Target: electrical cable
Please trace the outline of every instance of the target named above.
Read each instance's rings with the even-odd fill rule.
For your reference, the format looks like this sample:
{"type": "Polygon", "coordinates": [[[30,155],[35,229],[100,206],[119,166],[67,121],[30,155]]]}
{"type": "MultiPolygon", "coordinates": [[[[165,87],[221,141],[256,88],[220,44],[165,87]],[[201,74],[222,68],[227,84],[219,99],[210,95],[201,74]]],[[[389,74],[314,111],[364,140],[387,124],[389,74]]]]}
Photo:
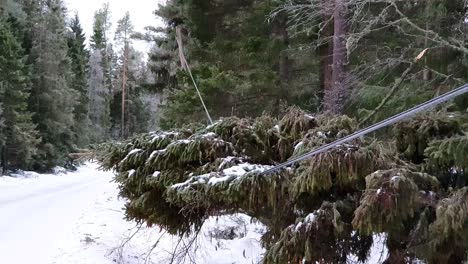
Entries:
{"type": "Polygon", "coordinates": [[[320,147],[312,151],[308,152],[276,166],[261,173],[264,175],[270,174],[278,170],[294,164],[298,162],[324,152],[342,144],[347,143],[355,139],[363,136],[373,132],[384,127],[391,125],[408,118],[416,114],[442,103],[450,100],[454,98],[463,94],[468,93],[468,84],[466,84],[445,94],[434,98],[424,103],[377,123],[366,128],[360,130],[350,135],[338,140],[320,147]]]}

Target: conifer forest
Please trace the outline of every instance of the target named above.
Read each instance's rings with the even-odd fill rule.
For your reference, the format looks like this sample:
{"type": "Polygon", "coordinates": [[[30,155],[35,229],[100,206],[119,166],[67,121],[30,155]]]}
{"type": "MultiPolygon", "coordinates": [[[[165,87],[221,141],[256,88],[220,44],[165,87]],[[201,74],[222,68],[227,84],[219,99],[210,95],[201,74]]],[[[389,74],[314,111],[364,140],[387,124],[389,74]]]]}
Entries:
{"type": "Polygon", "coordinates": [[[350,258],[362,263],[368,260],[374,236],[384,236],[389,255],[379,263],[398,264],[402,263],[455,264],[468,263],[468,92],[391,125],[269,173],[265,171],[451,91],[468,83],[468,0],[166,0],[155,6],[154,15],[164,23],[148,26],[143,31],[136,30],[128,13],[111,26],[109,3],[94,12],[93,27],[87,38],[78,14],[69,13],[63,0],[0,0],[0,175],[20,170],[47,172],[59,165],[72,170],[78,160],[91,159],[98,161],[102,170],[114,171],[120,197],[125,199],[125,220],[161,228],[173,235],[183,237],[195,236],[209,217],[243,213],[267,227],[260,241],[265,251],[261,263],[274,264],[351,263],[350,258]],[[134,46],[137,41],[150,44],[147,54],[134,46]]]}

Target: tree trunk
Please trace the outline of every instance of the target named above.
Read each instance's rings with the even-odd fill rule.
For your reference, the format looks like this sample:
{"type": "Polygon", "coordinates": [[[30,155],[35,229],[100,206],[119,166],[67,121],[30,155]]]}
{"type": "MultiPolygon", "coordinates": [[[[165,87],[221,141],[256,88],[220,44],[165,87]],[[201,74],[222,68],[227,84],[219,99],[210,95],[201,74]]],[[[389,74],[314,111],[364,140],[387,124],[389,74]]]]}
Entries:
{"type": "Polygon", "coordinates": [[[4,175],[7,169],[6,152],[6,148],[3,144],[3,146],[0,146],[0,176],[4,175]]]}
{"type": "Polygon", "coordinates": [[[344,84],[345,76],[346,48],[346,32],[347,28],[345,14],[345,6],[342,0],[335,0],[335,7],[333,16],[334,18],[333,46],[332,83],[332,89],[325,91],[324,105],[326,110],[337,114],[343,111],[344,100],[346,97],[348,92],[344,84]]]}
{"type": "Polygon", "coordinates": [[[123,61],[122,78],[122,98],[121,127],[121,136],[124,140],[125,138],[125,113],[126,91],[127,71],[128,44],[125,44],[124,51],[123,61]]]}
{"type": "MultiPolygon", "coordinates": [[[[429,25],[430,14],[429,16],[431,6],[429,0],[426,4],[426,21],[425,30],[426,28],[424,48],[429,48],[429,37],[430,23],[429,25]]],[[[423,71],[423,80],[425,81],[429,81],[431,77],[430,78],[430,73],[429,69],[426,68],[430,66],[428,64],[428,60],[427,56],[425,56],[424,61],[424,63],[426,67],[423,71]]]]}
{"type": "Polygon", "coordinates": [[[288,88],[290,84],[291,76],[291,72],[292,62],[289,56],[287,49],[289,45],[289,37],[287,29],[287,19],[285,15],[285,18],[281,20],[278,26],[278,32],[285,49],[281,52],[279,65],[280,87],[281,91],[280,94],[284,101],[288,99],[288,88]]]}
{"type": "MultiPolygon", "coordinates": [[[[330,99],[324,95],[328,94],[333,88],[332,82],[333,64],[333,42],[327,42],[319,47],[317,51],[320,59],[320,79],[321,99],[323,103],[326,97],[328,101],[330,99]]],[[[333,25],[329,24],[322,32],[326,37],[331,37],[333,34],[333,25]]]]}
{"type": "Polygon", "coordinates": [[[284,13],[278,16],[275,20],[272,25],[271,38],[279,42],[283,45],[284,49],[280,53],[279,64],[278,62],[277,68],[279,75],[279,89],[280,89],[278,98],[275,104],[275,112],[279,115],[281,102],[279,100],[284,100],[288,101],[288,88],[290,84],[291,77],[291,73],[292,61],[289,56],[287,49],[289,45],[289,35],[287,29],[287,14],[284,13]]]}

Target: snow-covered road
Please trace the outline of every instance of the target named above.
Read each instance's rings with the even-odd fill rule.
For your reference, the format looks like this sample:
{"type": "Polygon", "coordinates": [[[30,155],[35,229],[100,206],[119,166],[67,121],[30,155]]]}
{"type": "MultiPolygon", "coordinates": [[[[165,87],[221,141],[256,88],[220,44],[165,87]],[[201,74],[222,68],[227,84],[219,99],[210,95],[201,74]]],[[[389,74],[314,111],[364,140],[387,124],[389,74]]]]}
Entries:
{"type": "Polygon", "coordinates": [[[116,187],[110,183],[113,174],[97,171],[95,165],[85,166],[80,168],[77,172],[59,175],[41,175],[39,179],[28,179],[4,181],[0,185],[0,263],[22,264],[32,263],[43,264],[50,264],[52,259],[70,231],[74,229],[77,222],[86,210],[92,207],[97,198],[116,187]]]}
{"type": "MultiPolygon", "coordinates": [[[[112,173],[99,171],[96,164],[87,164],[75,172],[56,175],[41,175],[29,172],[25,178],[0,177],[0,264],[124,264],[167,263],[178,242],[178,238],[168,235],[162,230],[155,228],[137,228],[135,223],[124,221],[123,202],[117,198],[118,193],[117,184],[112,181],[112,173]],[[137,232],[132,240],[121,247],[122,243],[137,232]],[[157,249],[152,250],[153,245],[160,238],[157,249]]],[[[191,256],[200,264],[245,264],[258,263],[264,250],[260,247],[260,236],[265,230],[263,226],[257,223],[251,223],[249,216],[239,215],[209,218],[196,242],[197,246],[191,256]],[[219,234],[236,232],[236,238],[225,239],[219,234]]],[[[189,263],[189,259],[184,259],[175,263],[189,263]]]]}

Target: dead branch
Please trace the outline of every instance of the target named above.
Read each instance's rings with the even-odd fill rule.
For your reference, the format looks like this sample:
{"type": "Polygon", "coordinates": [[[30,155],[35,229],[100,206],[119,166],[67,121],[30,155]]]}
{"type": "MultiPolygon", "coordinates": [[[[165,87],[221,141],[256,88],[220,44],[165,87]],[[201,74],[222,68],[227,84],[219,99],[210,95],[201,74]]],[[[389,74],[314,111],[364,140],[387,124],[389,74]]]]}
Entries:
{"type": "Polygon", "coordinates": [[[375,116],[376,113],[381,110],[381,109],[390,99],[396,92],[408,75],[409,74],[420,59],[423,58],[426,53],[428,49],[426,49],[421,52],[403,73],[395,82],[388,94],[384,97],[380,104],[366,117],[359,123],[359,127],[365,123],[375,116]]]}
{"type": "Polygon", "coordinates": [[[137,233],[139,233],[143,225],[143,223],[142,223],[135,225],[135,228],[137,228],[135,232],[134,232],[128,237],[123,240],[119,246],[111,250],[108,255],[112,255],[115,253],[113,252],[117,252],[117,263],[121,263],[123,264],[123,252],[125,247],[134,237],[137,233]]]}
{"type": "Polygon", "coordinates": [[[151,259],[151,255],[155,248],[157,247],[161,240],[167,232],[168,231],[164,231],[159,237],[148,252],[147,251],[145,258],[145,262],[143,263],[148,264],[151,259]]]}

